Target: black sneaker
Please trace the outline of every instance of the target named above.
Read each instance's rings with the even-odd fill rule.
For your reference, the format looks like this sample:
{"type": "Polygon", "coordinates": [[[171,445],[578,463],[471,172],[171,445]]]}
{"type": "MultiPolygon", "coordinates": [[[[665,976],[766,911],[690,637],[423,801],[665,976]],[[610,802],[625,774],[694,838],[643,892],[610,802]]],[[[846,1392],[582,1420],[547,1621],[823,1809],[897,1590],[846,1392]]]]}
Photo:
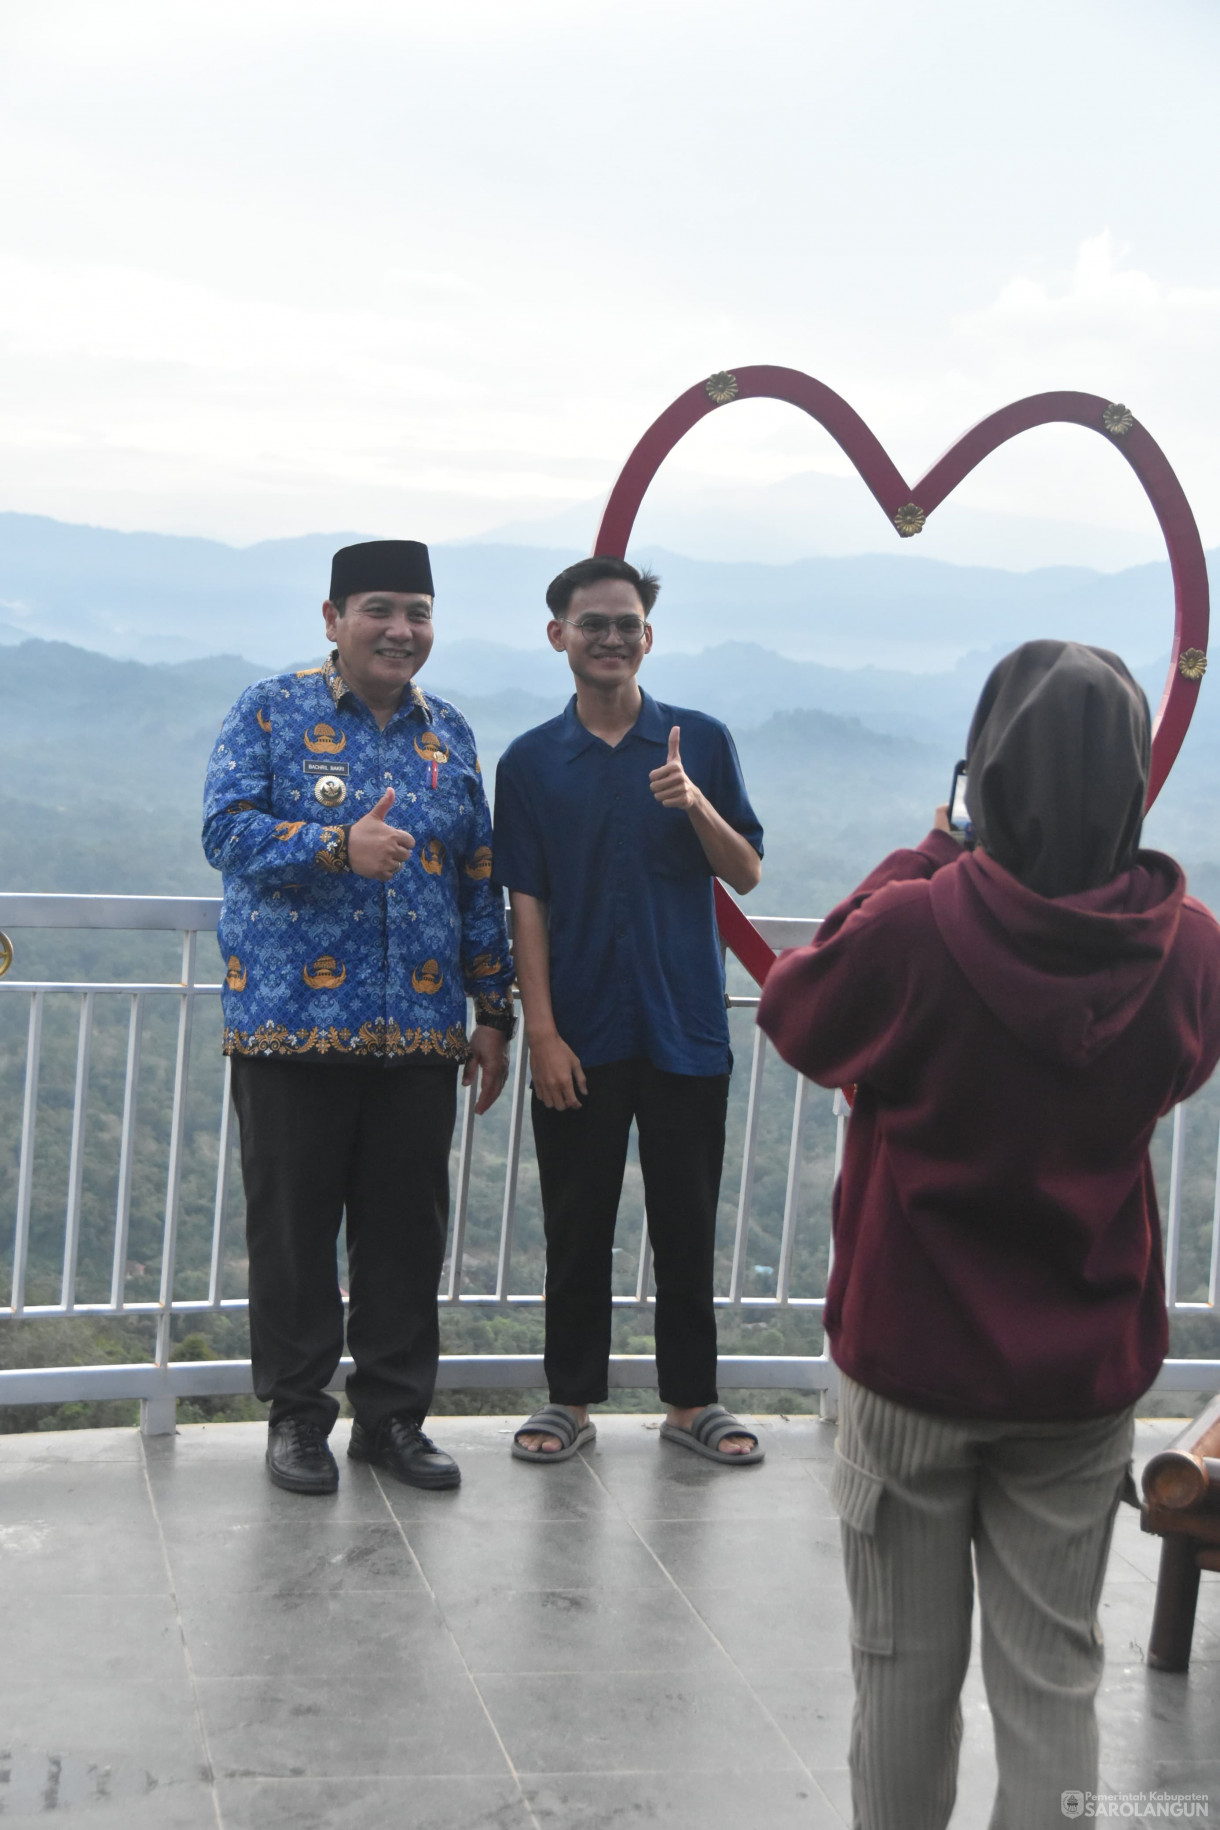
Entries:
{"type": "Polygon", "coordinates": [[[269,1427],[266,1464],[269,1477],[275,1485],[289,1491],[308,1494],[328,1494],[336,1491],[339,1483],[338,1467],[327,1443],[325,1430],[311,1418],[289,1417],[279,1424],[269,1427]]]}
{"type": "Polygon", "coordinates": [[[390,1416],[371,1429],[353,1421],[347,1454],[350,1458],[374,1464],[406,1484],[427,1489],[450,1489],[460,1485],[460,1470],[452,1457],[440,1450],[410,1417],[390,1416]]]}

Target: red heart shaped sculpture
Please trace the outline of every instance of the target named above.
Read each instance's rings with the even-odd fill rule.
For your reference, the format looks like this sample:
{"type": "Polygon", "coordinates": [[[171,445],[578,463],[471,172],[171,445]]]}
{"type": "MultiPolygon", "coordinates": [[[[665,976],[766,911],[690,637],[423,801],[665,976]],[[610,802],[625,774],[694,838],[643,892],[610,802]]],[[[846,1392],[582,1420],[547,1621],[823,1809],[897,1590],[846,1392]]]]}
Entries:
{"type": "MultiPolygon", "coordinates": [[[[796,405],[820,423],[843,449],[901,537],[917,535],[931,513],[988,454],[1017,434],[1048,423],[1072,423],[1096,432],[1119,450],[1139,479],[1153,507],[1165,538],[1175,589],[1175,622],[1169,673],[1155,717],[1147,806],[1151,806],[1169,773],[1189,726],[1206,663],[1209,610],[1208,574],[1200,536],[1186,496],[1160,448],[1125,406],[1083,392],[1057,391],[1031,396],[998,410],[966,433],[913,486],[906,483],[866,423],[838,394],[804,372],[770,365],[755,365],[716,374],[690,388],[658,417],[636,445],[614,485],[595,540],[594,554],[623,556],[643,497],[664,458],[702,417],[737,399],[770,398],[796,405]]],[[[753,925],[717,882],[716,903],[722,938],[760,984],[775,956],[753,925]]]]}

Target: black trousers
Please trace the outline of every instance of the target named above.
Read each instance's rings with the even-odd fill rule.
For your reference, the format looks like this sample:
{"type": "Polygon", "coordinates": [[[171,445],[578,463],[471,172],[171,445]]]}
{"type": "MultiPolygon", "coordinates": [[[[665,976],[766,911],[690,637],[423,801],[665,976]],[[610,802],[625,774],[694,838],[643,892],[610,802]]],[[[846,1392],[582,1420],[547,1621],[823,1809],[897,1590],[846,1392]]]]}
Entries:
{"type": "Polygon", "coordinates": [[[611,1335],[612,1247],[631,1123],[636,1122],[656,1285],[655,1340],[661,1401],[678,1408],[715,1403],[717,1346],[713,1293],[714,1237],[723,1159],[729,1076],[690,1076],[667,1073],[639,1058],[586,1069],[588,1092],[579,1109],[555,1111],[533,1098],[532,1116],[547,1243],[545,1367],[551,1401],[578,1406],[605,1400],[611,1335]]]}
{"type": "Polygon", "coordinates": [[[255,1392],[271,1405],[272,1425],[291,1415],[311,1418],[329,1430],[339,1407],[326,1389],[342,1355],[344,1329],[335,1249],[345,1208],[350,1287],[347,1340],[355,1365],[346,1390],[360,1423],[372,1427],[389,1415],[403,1413],[422,1423],[433,1397],[439,1351],[437,1297],[448,1226],[448,1165],[456,1108],[456,1068],[233,1058],[232,1089],[240,1125],[242,1170],[246,1195],[251,1349],[255,1392]]]}

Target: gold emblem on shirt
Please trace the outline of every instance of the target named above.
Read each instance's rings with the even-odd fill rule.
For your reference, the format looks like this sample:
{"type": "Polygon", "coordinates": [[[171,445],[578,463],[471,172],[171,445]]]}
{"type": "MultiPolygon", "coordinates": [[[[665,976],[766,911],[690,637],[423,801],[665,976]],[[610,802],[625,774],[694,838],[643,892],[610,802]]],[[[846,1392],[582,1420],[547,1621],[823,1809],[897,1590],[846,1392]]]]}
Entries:
{"type": "Polygon", "coordinates": [[[304,733],[303,740],[306,748],[313,754],[337,755],[346,747],[346,736],[325,722],[319,722],[304,733]]]}
{"type": "Polygon", "coordinates": [[[323,955],[302,969],[303,981],[312,989],[333,989],[344,984],[346,977],[346,967],[338,962],[333,956],[323,955]]]}
{"type": "Polygon", "coordinates": [[[427,730],[414,740],[414,747],[417,753],[423,760],[434,763],[446,763],[449,759],[449,749],[434,731],[427,730]]]}
{"type": "Polygon", "coordinates": [[[476,978],[484,978],[493,976],[501,970],[501,960],[493,951],[486,951],[478,954],[471,960],[468,968],[470,975],[476,978]]]}
{"type": "Polygon", "coordinates": [[[259,727],[266,733],[270,733],[272,727],[270,719],[264,713],[260,708],[256,712],[256,721],[259,727]]]}
{"type": "Polygon", "coordinates": [[[247,986],[247,971],[237,955],[229,956],[225,978],[225,982],[229,989],[235,992],[242,992],[247,986]]]}
{"type": "Polygon", "coordinates": [[[277,824],[274,830],[274,836],[281,842],[286,842],[302,829],[306,822],[300,821],[285,821],[277,824]]]}
{"type": "Polygon", "coordinates": [[[443,870],[446,854],[445,847],[440,840],[433,838],[425,842],[420,851],[420,861],[424,870],[429,874],[439,875],[443,870]]]}
{"type": "Polygon", "coordinates": [[[428,995],[434,995],[443,985],[443,975],[438,961],[431,957],[413,970],[411,980],[413,988],[418,992],[428,995]]]}
{"type": "Polygon", "coordinates": [[[314,793],[316,800],[324,807],[330,808],[340,805],[346,797],[347,787],[342,778],[332,775],[326,775],[319,778],[315,784],[314,793]]]}
{"type": "Polygon", "coordinates": [[[465,873],[471,879],[477,881],[489,880],[492,872],[492,849],[487,846],[479,846],[464,865],[465,873]]]}

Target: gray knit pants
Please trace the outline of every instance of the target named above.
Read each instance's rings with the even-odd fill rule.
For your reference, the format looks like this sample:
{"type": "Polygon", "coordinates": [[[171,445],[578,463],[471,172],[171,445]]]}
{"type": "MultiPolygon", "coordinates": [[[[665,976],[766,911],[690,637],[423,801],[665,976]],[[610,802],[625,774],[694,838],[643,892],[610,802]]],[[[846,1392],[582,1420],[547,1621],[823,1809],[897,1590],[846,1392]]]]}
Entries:
{"type": "Polygon", "coordinates": [[[990,1830],[1050,1830],[1064,1822],[1060,1799],[1064,1789],[1097,1790],[1098,1742],[1094,1703],[1104,1661],[1097,1611],[1115,1512],[1129,1475],[1134,1411],[1084,1423],[997,1423],[947,1419],[898,1405],[844,1378],[831,1494],[840,1516],[850,1602],[856,1699],[850,1751],[854,1830],[944,1830],[953,1809],[962,1722],[959,1698],[970,1655],[974,1561],[981,1605],[983,1673],[993,1720],[1000,1780],[990,1830]]]}

